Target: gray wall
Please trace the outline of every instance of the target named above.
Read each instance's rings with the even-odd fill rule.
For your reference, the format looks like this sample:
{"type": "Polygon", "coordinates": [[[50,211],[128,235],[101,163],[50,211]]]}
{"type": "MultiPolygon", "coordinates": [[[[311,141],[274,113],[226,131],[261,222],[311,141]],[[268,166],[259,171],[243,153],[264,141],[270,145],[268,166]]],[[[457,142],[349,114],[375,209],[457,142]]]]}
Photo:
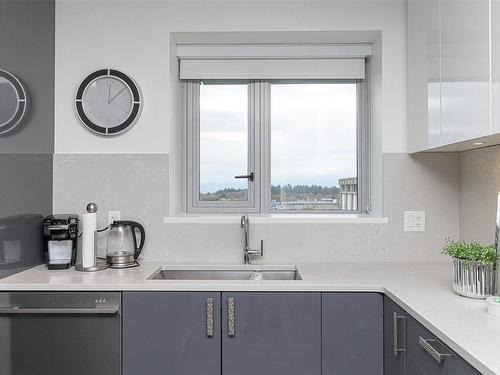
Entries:
{"type": "Polygon", "coordinates": [[[21,128],[13,134],[0,136],[0,153],[54,153],[54,90],[55,68],[55,6],[53,0],[25,1],[21,0],[9,1],[1,0],[0,5],[0,69],[6,70],[17,76],[26,85],[31,101],[31,106],[29,116],[21,128]]]}
{"type": "Polygon", "coordinates": [[[52,192],[53,158],[52,154],[0,154],[0,189],[1,193],[0,204],[0,218],[2,217],[26,213],[34,213],[46,215],[52,212],[52,192]]]}
{"type": "Polygon", "coordinates": [[[460,156],[460,224],[461,238],[465,240],[474,240],[486,243],[493,243],[495,239],[495,223],[497,204],[497,195],[500,190],[500,146],[497,146],[463,152],[460,156]]]}
{"type": "Polygon", "coordinates": [[[54,146],[54,106],[55,40],[55,1],[2,1],[0,3],[0,68],[11,72],[25,83],[31,99],[30,113],[23,126],[10,135],[0,135],[0,278],[41,262],[42,258],[42,217],[52,212],[52,182],[53,176],[52,161],[54,146]]]}

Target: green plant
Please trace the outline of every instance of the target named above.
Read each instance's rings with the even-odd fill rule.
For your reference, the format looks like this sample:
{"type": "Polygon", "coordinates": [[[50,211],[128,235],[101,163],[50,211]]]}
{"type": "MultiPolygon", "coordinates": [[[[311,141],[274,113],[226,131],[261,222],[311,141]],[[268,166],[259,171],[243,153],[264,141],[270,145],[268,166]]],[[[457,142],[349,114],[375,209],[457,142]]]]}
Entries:
{"type": "Polygon", "coordinates": [[[483,245],[475,241],[470,242],[460,241],[456,241],[449,239],[447,239],[441,253],[467,262],[478,262],[485,265],[493,265],[496,260],[496,250],[494,245],[483,245]]]}

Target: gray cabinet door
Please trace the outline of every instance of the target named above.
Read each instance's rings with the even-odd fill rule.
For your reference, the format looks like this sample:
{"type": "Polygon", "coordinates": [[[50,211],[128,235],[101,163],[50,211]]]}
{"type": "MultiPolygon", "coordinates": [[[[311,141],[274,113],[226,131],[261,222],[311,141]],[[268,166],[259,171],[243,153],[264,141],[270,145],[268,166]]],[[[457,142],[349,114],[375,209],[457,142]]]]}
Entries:
{"type": "Polygon", "coordinates": [[[222,375],[274,375],[278,374],[297,375],[321,375],[321,293],[272,293],[246,292],[244,293],[222,293],[223,318],[222,339],[222,375]],[[234,301],[234,326],[231,322],[232,313],[228,309],[228,304],[234,301]],[[232,331],[234,327],[234,336],[232,331]]]}
{"type": "Polygon", "coordinates": [[[474,368],[467,362],[462,358],[459,356],[454,356],[449,360],[447,365],[449,366],[448,374],[451,375],[459,374],[464,375],[481,375],[481,372],[480,372],[474,368]]]}
{"type": "Polygon", "coordinates": [[[322,293],[322,375],[383,375],[383,295],[376,293],[322,293]]]}
{"type": "MultiPolygon", "coordinates": [[[[220,293],[200,292],[128,292],[123,294],[123,375],[130,375],[220,375],[221,370],[220,301],[220,293]],[[213,333],[212,337],[207,330],[207,302],[213,301],[213,333]]],[[[212,316],[209,311],[208,318],[212,316]]]]}
{"type": "Polygon", "coordinates": [[[385,375],[405,375],[405,365],[406,355],[404,351],[406,347],[406,317],[406,312],[389,298],[384,296],[384,371],[385,375]]]}

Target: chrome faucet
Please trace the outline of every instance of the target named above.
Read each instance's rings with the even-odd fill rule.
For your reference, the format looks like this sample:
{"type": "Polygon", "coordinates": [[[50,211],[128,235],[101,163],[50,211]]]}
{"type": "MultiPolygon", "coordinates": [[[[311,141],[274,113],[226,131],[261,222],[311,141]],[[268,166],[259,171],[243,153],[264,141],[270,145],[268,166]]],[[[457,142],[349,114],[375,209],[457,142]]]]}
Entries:
{"type": "Polygon", "coordinates": [[[244,264],[250,264],[250,256],[263,256],[263,240],[261,240],[260,245],[260,250],[252,250],[249,245],[249,217],[246,215],[242,215],[240,223],[242,228],[244,232],[244,264]]]}

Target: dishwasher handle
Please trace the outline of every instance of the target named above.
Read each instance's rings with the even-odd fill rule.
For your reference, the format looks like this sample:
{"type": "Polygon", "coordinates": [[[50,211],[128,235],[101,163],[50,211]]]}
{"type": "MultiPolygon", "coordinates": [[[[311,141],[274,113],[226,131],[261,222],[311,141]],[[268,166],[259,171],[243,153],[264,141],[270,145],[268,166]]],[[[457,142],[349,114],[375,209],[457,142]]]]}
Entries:
{"type": "Polygon", "coordinates": [[[111,314],[115,314],[119,312],[120,306],[117,304],[101,304],[97,306],[89,308],[79,308],[81,307],[73,308],[55,308],[33,307],[34,308],[11,306],[13,307],[0,307],[0,315],[13,315],[32,314],[49,315],[53,314],[62,315],[70,315],[74,314],[81,315],[90,315],[111,314]]]}

